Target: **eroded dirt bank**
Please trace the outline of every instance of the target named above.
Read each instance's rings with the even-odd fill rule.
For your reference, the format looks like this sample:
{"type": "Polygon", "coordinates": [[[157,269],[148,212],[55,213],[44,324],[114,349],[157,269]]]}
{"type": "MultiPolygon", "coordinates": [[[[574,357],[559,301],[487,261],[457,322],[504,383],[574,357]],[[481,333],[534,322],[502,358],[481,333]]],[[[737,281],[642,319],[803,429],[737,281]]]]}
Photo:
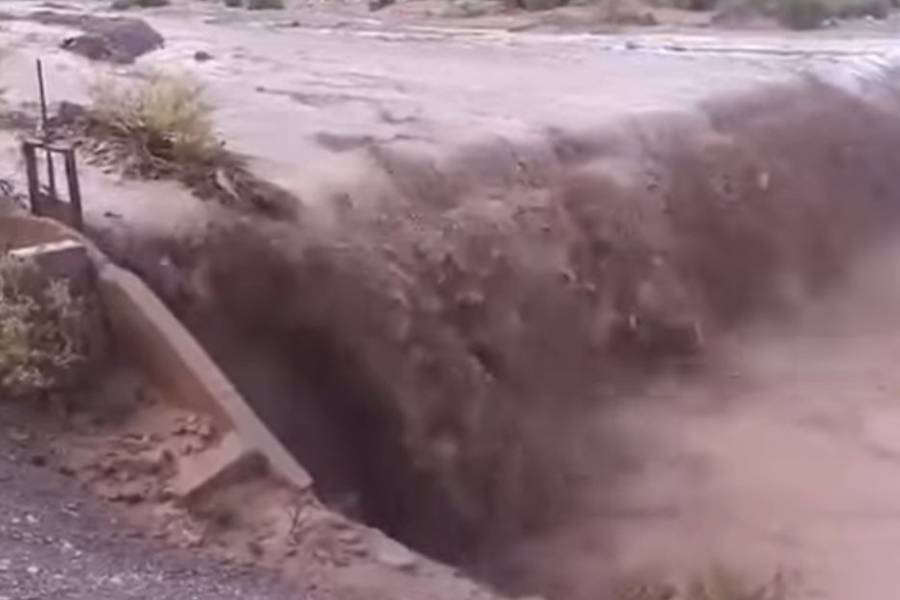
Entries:
{"type": "Polygon", "coordinates": [[[543,592],[560,597],[590,597],[608,574],[601,566],[589,578],[571,565],[591,561],[617,563],[606,544],[617,536],[597,533],[610,495],[644,466],[632,444],[644,444],[602,417],[663,373],[717,379],[721,341],[759,321],[790,320],[810,300],[842,285],[857,257],[893,234],[899,217],[900,103],[892,77],[883,77],[855,95],[821,83],[762,90],[756,95],[711,103],[696,113],[641,117],[598,131],[549,130],[542,141],[521,146],[507,141],[472,145],[439,164],[417,157],[414,146],[370,146],[371,175],[330,202],[327,215],[309,205],[291,222],[222,214],[201,237],[189,240],[142,240],[140,248],[109,238],[109,248],[148,277],[193,327],[275,429],[314,473],[323,496],[413,546],[465,566],[515,592],[543,592]],[[553,553],[527,551],[534,539],[552,540],[553,553]]]}

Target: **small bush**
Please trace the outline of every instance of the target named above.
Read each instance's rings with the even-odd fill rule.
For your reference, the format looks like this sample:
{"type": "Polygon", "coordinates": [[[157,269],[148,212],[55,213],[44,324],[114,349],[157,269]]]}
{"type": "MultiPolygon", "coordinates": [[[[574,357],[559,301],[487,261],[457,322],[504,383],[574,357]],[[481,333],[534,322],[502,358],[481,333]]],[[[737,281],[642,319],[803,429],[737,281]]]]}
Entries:
{"type": "Polygon", "coordinates": [[[45,281],[32,264],[5,254],[0,259],[0,398],[22,398],[33,397],[65,387],[75,368],[84,360],[88,336],[85,323],[85,311],[83,303],[72,297],[67,282],[56,280],[45,281]]]}
{"type": "Polygon", "coordinates": [[[783,26],[796,30],[811,30],[820,28],[830,15],[827,7],[823,0],[784,0],[778,8],[777,17],[779,21],[783,26]]]}
{"type": "Polygon", "coordinates": [[[137,152],[147,162],[182,163],[209,162],[217,157],[222,149],[213,132],[211,107],[204,101],[204,88],[189,77],[157,73],[137,85],[120,84],[112,80],[103,80],[92,87],[92,119],[135,143],[137,152]]]}
{"type": "Polygon", "coordinates": [[[837,11],[837,17],[844,19],[853,19],[871,17],[880,20],[884,20],[889,16],[891,5],[887,0],[863,0],[841,6],[837,11]]]}
{"type": "Polygon", "coordinates": [[[781,572],[776,573],[770,580],[757,583],[752,582],[746,577],[733,570],[720,566],[715,566],[690,577],[681,585],[675,585],[657,572],[646,571],[634,573],[618,582],[614,589],[613,597],[617,600],[788,600],[788,590],[785,578],[781,572]]]}

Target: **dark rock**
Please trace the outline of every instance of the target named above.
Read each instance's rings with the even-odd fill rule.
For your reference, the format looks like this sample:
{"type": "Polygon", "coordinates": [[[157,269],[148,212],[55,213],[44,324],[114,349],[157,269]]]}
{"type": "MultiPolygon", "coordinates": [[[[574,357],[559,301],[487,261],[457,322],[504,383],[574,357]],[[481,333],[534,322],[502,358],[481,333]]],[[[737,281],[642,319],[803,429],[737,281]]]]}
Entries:
{"type": "Polygon", "coordinates": [[[86,119],[88,115],[88,111],[83,105],[68,101],[62,101],[59,105],[57,112],[56,119],[56,124],[72,124],[86,119]]]}
{"type": "Polygon", "coordinates": [[[194,60],[201,62],[205,62],[210,60],[214,57],[211,54],[205,51],[198,51],[194,53],[194,60]]]}
{"type": "Polygon", "coordinates": [[[531,11],[538,11],[549,10],[563,6],[569,3],[565,0],[518,0],[520,6],[526,10],[531,11]]]}
{"type": "Polygon", "coordinates": [[[246,9],[251,10],[280,10],[285,8],[284,0],[246,0],[245,5],[246,9]]]}
{"type": "Polygon", "coordinates": [[[394,4],[395,0],[369,0],[368,6],[370,11],[377,11],[394,4]]]}
{"type": "Polygon", "coordinates": [[[170,0],[114,0],[110,6],[110,10],[127,10],[135,8],[149,8],[162,7],[170,5],[170,0]]]}
{"type": "Polygon", "coordinates": [[[92,60],[102,60],[113,61],[114,53],[108,40],[99,35],[89,34],[83,34],[83,35],[67,38],[62,41],[61,48],[80,55],[92,60]]]}
{"type": "Polygon", "coordinates": [[[84,34],[65,39],[60,47],[94,60],[102,60],[120,63],[130,63],[140,56],[162,46],[165,40],[158,32],[141,20],[129,18],[111,18],[71,15],[51,14],[33,14],[32,18],[44,23],[75,26],[83,30],[84,34]]]}

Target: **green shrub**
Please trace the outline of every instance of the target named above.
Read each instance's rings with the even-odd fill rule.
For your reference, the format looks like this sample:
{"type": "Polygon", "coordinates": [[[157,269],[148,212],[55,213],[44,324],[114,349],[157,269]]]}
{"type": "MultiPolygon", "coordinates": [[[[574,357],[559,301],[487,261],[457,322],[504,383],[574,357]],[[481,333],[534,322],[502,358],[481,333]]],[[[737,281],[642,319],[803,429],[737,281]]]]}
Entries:
{"type": "Polygon", "coordinates": [[[822,26],[826,19],[830,16],[828,8],[822,0],[783,0],[778,9],[777,15],[779,22],[784,26],[796,30],[809,30],[816,29],[822,26]]]}
{"type": "Polygon", "coordinates": [[[84,303],[72,297],[67,282],[43,278],[32,263],[4,254],[0,259],[0,395],[3,399],[32,397],[64,387],[70,379],[75,368],[84,361],[88,337],[86,327],[84,303]]]}

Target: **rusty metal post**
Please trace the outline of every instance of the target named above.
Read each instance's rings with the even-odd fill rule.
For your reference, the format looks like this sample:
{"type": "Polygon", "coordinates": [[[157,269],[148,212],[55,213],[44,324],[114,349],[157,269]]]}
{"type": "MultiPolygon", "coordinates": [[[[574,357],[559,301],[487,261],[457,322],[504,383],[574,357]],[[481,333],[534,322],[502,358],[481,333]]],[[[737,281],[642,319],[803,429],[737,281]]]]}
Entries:
{"type": "Polygon", "coordinates": [[[68,188],[69,199],[72,209],[72,225],[79,230],[83,230],[83,216],[81,195],[76,166],[75,153],[73,148],[69,148],[64,154],[65,171],[68,188]]]}
{"type": "Polygon", "coordinates": [[[25,161],[30,211],[37,216],[43,216],[42,206],[40,200],[40,184],[38,172],[36,145],[32,142],[27,140],[22,143],[23,154],[25,161]]]}
{"type": "MultiPolygon", "coordinates": [[[[43,72],[42,61],[37,59],[36,64],[39,89],[39,96],[41,112],[41,133],[42,141],[46,144],[50,142],[50,134],[48,122],[47,102],[43,72]]],[[[48,185],[51,197],[57,197],[57,192],[52,152],[49,148],[46,151],[48,185]]]]}

